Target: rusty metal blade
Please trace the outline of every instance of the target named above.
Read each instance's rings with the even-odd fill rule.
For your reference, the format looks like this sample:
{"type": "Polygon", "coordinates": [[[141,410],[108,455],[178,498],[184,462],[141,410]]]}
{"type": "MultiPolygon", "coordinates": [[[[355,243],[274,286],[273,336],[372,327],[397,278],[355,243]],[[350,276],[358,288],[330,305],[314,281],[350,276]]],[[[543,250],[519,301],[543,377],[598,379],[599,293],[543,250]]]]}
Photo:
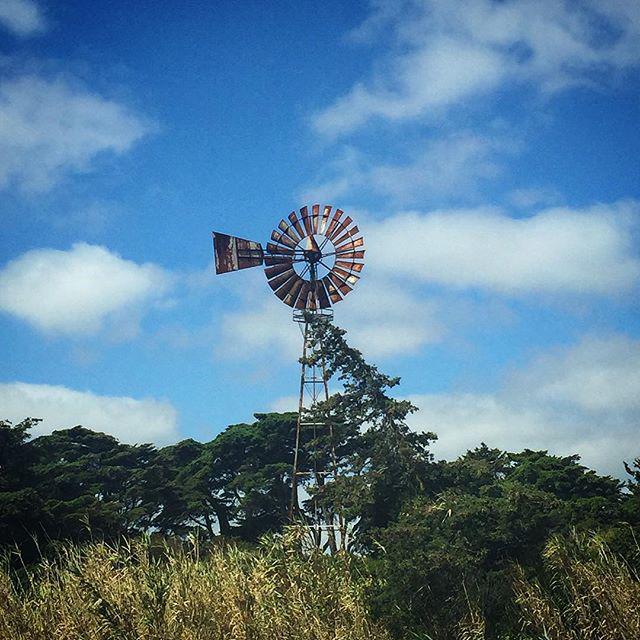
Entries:
{"type": "Polygon", "coordinates": [[[351,285],[355,285],[360,278],[361,277],[350,272],[340,268],[340,267],[335,266],[331,271],[341,277],[343,281],[351,285]]]}
{"type": "Polygon", "coordinates": [[[338,259],[335,263],[335,265],[344,269],[358,272],[362,271],[364,264],[355,262],[349,262],[338,259]]]}
{"type": "Polygon", "coordinates": [[[325,205],[323,211],[320,223],[319,230],[319,234],[326,235],[325,233],[327,229],[332,209],[332,206],[328,205],[325,205]]]}
{"type": "Polygon", "coordinates": [[[306,235],[304,229],[302,225],[298,219],[295,210],[289,214],[288,218],[295,228],[300,238],[304,237],[306,235]]]}
{"type": "Polygon", "coordinates": [[[214,253],[216,273],[219,274],[252,267],[262,265],[264,258],[264,253],[261,244],[256,242],[220,233],[213,232],[214,253]]]}
{"type": "Polygon", "coordinates": [[[298,275],[296,274],[292,276],[281,285],[278,289],[274,291],[277,297],[284,302],[286,297],[288,296],[292,289],[300,279],[298,275]]]}
{"type": "Polygon", "coordinates": [[[293,269],[291,268],[283,273],[268,280],[268,284],[274,291],[278,289],[286,282],[293,277],[297,275],[293,269]]]}
{"type": "Polygon", "coordinates": [[[324,285],[322,280],[315,282],[316,288],[316,295],[320,308],[324,309],[331,307],[331,302],[327,293],[324,285]]]}
{"type": "Polygon", "coordinates": [[[271,238],[274,242],[286,245],[287,246],[292,249],[295,249],[296,243],[285,234],[281,232],[274,230],[271,235],[271,238]]]}
{"type": "Polygon", "coordinates": [[[272,255],[281,255],[294,256],[294,250],[283,246],[280,246],[270,242],[268,242],[266,248],[268,253],[272,255]]]}
{"type": "Polygon", "coordinates": [[[305,246],[306,250],[311,251],[315,251],[320,252],[320,249],[313,235],[311,235],[306,238],[305,246]]]}
{"type": "Polygon", "coordinates": [[[341,301],[342,297],[328,276],[326,276],[321,280],[325,286],[331,300],[334,304],[341,301]]]}
{"type": "Polygon", "coordinates": [[[304,236],[312,235],[313,231],[311,218],[308,212],[308,206],[303,206],[300,211],[301,218],[306,232],[304,236]]]}
{"type": "Polygon", "coordinates": [[[336,209],[332,218],[324,235],[329,238],[338,224],[340,218],[344,212],[340,209],[336,209]]]}
{"type": "Polygon", "coordinates": [[[309,281],[304,281],[302,286],[297,300],[294,305],[296,309],[306,309],[307,305],[309,292],[311,291],[311,285],[309,281]]]}
{"type": "Polygon", "coordinates": [[[359,232],[359,228],[355,224],[351,229],[347,230],[341,237],[336,240],[335,239],[334,245],[340,245],[350,237],[354,236],[355,235],[359,232]]]}
{"type": "Polygon", "coordinates": [[[327,237],[333,242],[335,238],[336,238],[345,230],[346,230],[353,221],[348,215],[342,220],[336,226],[327,237]]]}
{"type": "Polygon", "coordinates": [[[293,241],[297,244],[301,239],[296,232],[295,229],[284,220],[281,220],[278,226],[281,230],[284,233],[293,241]]]}
{"type": "Polygon", "coordinates": [[[341,259],[364,259],[365,250],[357,251],[353,251],[347,248],[340,251],[336,251],[336,258],[341,259]]]}
{"type": "Polygon", "coordinates": [[[268,266],[278,265],[283,264],[287,264],[291,265],[292,261],[290,257],[282,256],[266,256],[264,259],[264,264],[268,266]]]}
{"type": "Polygon", "coordinates": [[[298,295],[305,281],[299,277],[293,283],[287,293],[281,299],[286,305],[293,307],[298,297],[298,295]]]}
{"type": "Polygon", "coordinates": [[[340,276],[332,271],[327,275],[331,280],[335,286],[340,292],[343,296],[347,295],[351,290],[352,292],[352,287],[347,284],[340,276]]]}
{"type": "Polygon", "coordinates": [[[292,261],[290,260],[287,262],[282,264],[270,266],[265,269],[266,278],[270,279],[285,272],[291,268],[292,268],[292,261]]]}
{"type": "Polygon", "coordinates": [[[315,203],[312,207],[312,226],[314,234],[318,234],[319,225],[320,219],[320,205],[315,203]]]}
{"type": "Polygon", "coordinates": [[[361,237],[356,239],[355,239],[335,248],[336,254],[338,254],[346,250],[351,250],[363,246],[365,240],[361,237]]]}

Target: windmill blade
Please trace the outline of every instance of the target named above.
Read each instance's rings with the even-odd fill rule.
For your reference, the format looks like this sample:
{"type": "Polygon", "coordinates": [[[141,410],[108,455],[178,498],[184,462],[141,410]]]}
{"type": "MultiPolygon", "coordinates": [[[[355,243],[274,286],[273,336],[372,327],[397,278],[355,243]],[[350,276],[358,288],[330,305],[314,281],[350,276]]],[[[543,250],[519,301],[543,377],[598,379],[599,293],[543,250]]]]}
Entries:
{"type": "Polygon", "coordinates": [[[297,275],[292,267],[286,271],[278,275],[268,279],[268,283],[271,288],[275,291],[285,284],[289,280],[294,277],[297,277],[297,275]]]}
{"type": "Polygon", "coordinates": [[[295,252],[291,249],[283,246],[280,246],[270,242],[268,242],[266,248],[268,254],[273,255],[280,255],[293,256],[295,252]]]}
{"type": "MultiPolygon", "coordinates": [[[[280,299],[286,304],[291,307],[294,307],[301,289],[305,281],[302,278],[298,277],[291,285],[287,292],[280,299]]],[[[284,287],[280,291],[282,291],[286,288],[284,287]]],[[[275,294],[278,295],[279,291],[275,294]]]]}
{"type": "Polygon", "coordinates": [[[293,304],[287,301],[292,299],[295,302],[298,293],[304,281],[296,274],[294,276],[289,278],[284,284],[275,291],[275,295],[282,301],[291,306],[293,304]]]}
{"type": "Polygon", "coordinates": [[[213,232],[213,236],[215,263],[216,273],[220,274],[262,265],[264,260],[264,252],[260,243],[216,232],[213,232]]]}
{"type": "Polygon", "coordinates": [[[335,261],[335,265],[344,269],[352,271],[361,272],[363,268],[364,264],[363,263],[347,262],[339,259],[335,261]]]}
{"type": "Polygon", "coordinates": [[[341,251],[336,251],[336,258],[341,260],[346,259],[364,259],[365,250],[357,251],[353,251],[347,248],[341,251]]]}
{"type": "Polygon", "coordinates": [[[320,214],[320,205],[315,203],[312,207],[312,228],[314,234],[318,234],[320,214]]]}
{"type": "Polygon", "coordinates": [[[268,279],[272,278],[283,273],[291,268],[293,263],[290,259],[289,261],[277,265],[269,266],[265,269],[265,273],[268,279]]]}
{"type": "Polygon", "coordinates": [[[359,228],[355,225],[334,242],[335,246],[341,245],[351,237],[355,236],[359,232],[359,228]]]}
{"type": "Polygon", "coordinates": [[[342,297],[328,276],[325,276],[322,281],[328,293],[331,300],[334,304],[341,301],[342,297]]]}
{"type": "Polygon", "coordinates": [[[324,235],[330,239],[330,234],[332,234],[338,224],[339,224],[339,220],[344,212],[340,209],[336,209],[332,218],[328,226],[324,235]]]}
{"type": "Polygon", "coordinates": [[[337,255],[345,251],[349,251],[355,248],[363,246],[365,240],[361,237],[350,241],[340,246],[336,246],[335,250],[337,255]]]}
{"type": "Polygon", "coordinates": [[[331,307],[331,302],[328,295],[322,280],[316,282],[316,297],[318,301],[320,308],[325,309],[331,307]]]}
{"type": "Polygon", "coordinates": [[[297,243],[295,242],[285,234],[281,232],[274,230],[271,234],[271,239],[276,243],[283,244],[292,249],[295,249],[297,243]]]}
{"type": "Polygon", "coordinates": [[[325,205],[323,211],[322,217],[320,223],[319,230],[319,234],[326,235],[325,233],[327,229],[329,223],[330,215],[331,217],[332,206],[328,205],[325,205]]]}
{"type": "Polygon", "coordinates": [[[300,210],[302,221],[306,232],[304,235],[306,236],[313,235],[313,231],[311,218],[309,215],[307,206],[303,206],[300,210]]]}
{"type": "Polygon", "coordinates": [[[347,284],[339,275],[331,271],[327,276],[342,295],[342,296],[346,296],[351,290],[352,292],[352,287],[347,284]]]}
{"type": "Polygon", "coordinates": [[[341,234],[343,230],[347,229],[353,221],[349,216],[347,216],[335,226],[333,230],[332,230],[326,235],[332,242],[341,234]]]}
{"type": "Polygon", "coordinates": [[[303,227],[301,223],[298,219],[295,210],[289,214],[288,218],[292,224],[295,228],[298,234],[301,238],[306,235],[303,227]]]}
{"type": "Polygon", "coordinates": [[[340,267],[334,266],[332,272],[339,276],[343,281],[354,286],[360,278],[359,276],[348,271],[341,269],[340,267]]]}
{"type": "Polygon", "coordinates": [[[303,281],[303,283],[297,300],[294,306],[297,309],[303,310],[307,308],[308,296],[311,290],[311,284],[307,281],[303,281]]]}
{"type": "Polygon", "coordinates": [[[301,239],[296,232],[295,229],[284,220],[281,220],[278,226],[282,231],[284,233],[293,241],[297,244],[301,239]]]}

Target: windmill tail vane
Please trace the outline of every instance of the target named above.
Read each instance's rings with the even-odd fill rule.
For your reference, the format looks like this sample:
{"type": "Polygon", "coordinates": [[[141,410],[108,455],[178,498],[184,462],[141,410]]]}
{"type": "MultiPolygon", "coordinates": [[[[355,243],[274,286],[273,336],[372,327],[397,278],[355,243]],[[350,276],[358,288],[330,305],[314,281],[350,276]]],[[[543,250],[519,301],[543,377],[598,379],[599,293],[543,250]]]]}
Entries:
{"type": "Polygon", "coordinates": [[[313,204],[292,212],[275,227],[265,247],[258,242],[213,231],[216,274],[220,274],[263,266],[268,285],[279,299],[294,310],[293,319],[299,323],[303,336],[299,401],[292,474],[292,489],[289,515],[291,520],[309,524],[314,544],[335,551],[338,547],[345,548],[347,533],[343,516],[321,505],[322,492],[328,476],[338,477],[338,469],[333,442],[333,429],[330,423],[319,423],[309,419],[309,408],[329,397],[322,346],[313,339],[313,320],[319,316],[333,316],[332,307],[350,293],[359,280],[364,264],[364,240],[353,220],[340,209],[327,205],[313,204]],[[313,450],[322,429],[331,441],[331,455],[324,468],[318,467],[318,452],[313,450]],[[301,486],[307,490],[310,515],[305,515],[300,507],[298,491],[301,486]],[[300,470],[303,450],[313,463],[313,470],[300,470]]]}

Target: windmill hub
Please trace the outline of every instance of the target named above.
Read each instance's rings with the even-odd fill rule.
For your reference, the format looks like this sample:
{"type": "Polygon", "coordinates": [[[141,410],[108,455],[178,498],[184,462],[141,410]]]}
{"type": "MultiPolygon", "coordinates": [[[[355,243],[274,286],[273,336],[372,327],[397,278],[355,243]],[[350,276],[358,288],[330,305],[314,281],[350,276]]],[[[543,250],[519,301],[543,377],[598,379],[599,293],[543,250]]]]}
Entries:
{"type": "Polygon", "coordinates": [[[311,264],[315,264],[319,262],[323,258],[322,253],[318,250],[304,250],[304,256],[305,260],[311,264]]]}

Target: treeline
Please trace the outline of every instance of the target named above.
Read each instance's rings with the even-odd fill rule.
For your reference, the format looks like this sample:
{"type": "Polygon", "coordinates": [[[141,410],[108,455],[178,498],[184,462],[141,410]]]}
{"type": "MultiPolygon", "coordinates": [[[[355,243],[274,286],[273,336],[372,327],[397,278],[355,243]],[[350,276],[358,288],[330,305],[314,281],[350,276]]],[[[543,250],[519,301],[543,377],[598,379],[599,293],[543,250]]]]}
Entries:
{"type": "MultiPolygon", "coordinates": [[[[629,464],[626,483],[581,466],[578,456],[554,456],[545,451],[506,452],[482,444],[454,461],[435,461],[430,449],[435,434],[408,429],[406,417],[415,407],[388,394],[399,380],[383,375],[346,344],[342,331],[328,324],[316,328],[328,373],[341,381],[342,390],[312,410],[312,421],[329,421],[333,424],[335,458],[341,477],[308,498],[303,508],[344,514],[349,524],[350,550],[358,553],[368,574],[367,605],[375,618],[396,637],[455,638],[460,620],[481,620],[484,638],[518,637],[523,598],[529,602],[561,584],[570,566],[550,569],[550,562],[564,555],[548,551],[558,536],[595,536],[599,542],[592,548],[610,550],[627,569],[616,568],[611,575],[624,575],[629,588],[638,590],[635,572],[640,565],[640,458],[629,464]]],[[[79,426],[32,439],[28,435],[35,421],[28,419],[17,425],[0,422],[0,543],[5,549],[20,548],[23,562],[29,562],[61,541],[116,540],[148,533],[168,539],[235,540],[244,545],[255,543],[265,534],[282,532],[287,527],[296,414],[257,414],[255,423],[231,425],[208,443],[186,440],[167,447],[122,444],[112,437],[79,426]]],[[[301,470],[327,465],[333,452],[325,434],[302,434],[301,470]]],[[[608,560],[594,575],[609,575],[608,560]]]]}
{"type": "MultiPolygon", "coordinates": [[[[362,465],[363,450],[341,489],[354,532],[353,547],[368,557],[369,567],[384,586],[372,595],[373,612],[399,635],[428,621],[435,628],[468,613],[468,597],[480,603],[485,616],[497,626],[513,624],[505,604],[513,601],[511,574],[513,563],[533,573],[542,567],[543,549],[553,535],[594,531],[633,566],[639,566],[636,539],[640,531],[640,459],[630,469],[627,485],[579,465],[578,456],[558,457],[543,451],[505,452],[482,445],[451,462],[434,461],[423,438],[407,432],[389,448],[381,440],[369,437],[367,463],[362,465]]],[[[163,448],[122,444],[113,437],[78,426],[29,440],[30,419],[14,426],[6,422],[0,424],[0,540],[5,549],[18,545],[25,561],[32,560],[57,541],[113,540],[146,532],[182,537],[194,532],[202,539],[232,538],[250,542],[269,532],[281,532],[286,524],[290,494],[291,446],[296,414],[257,414],[255,423],[232,425],[207,444],[188,440],[163,448]]]]}

